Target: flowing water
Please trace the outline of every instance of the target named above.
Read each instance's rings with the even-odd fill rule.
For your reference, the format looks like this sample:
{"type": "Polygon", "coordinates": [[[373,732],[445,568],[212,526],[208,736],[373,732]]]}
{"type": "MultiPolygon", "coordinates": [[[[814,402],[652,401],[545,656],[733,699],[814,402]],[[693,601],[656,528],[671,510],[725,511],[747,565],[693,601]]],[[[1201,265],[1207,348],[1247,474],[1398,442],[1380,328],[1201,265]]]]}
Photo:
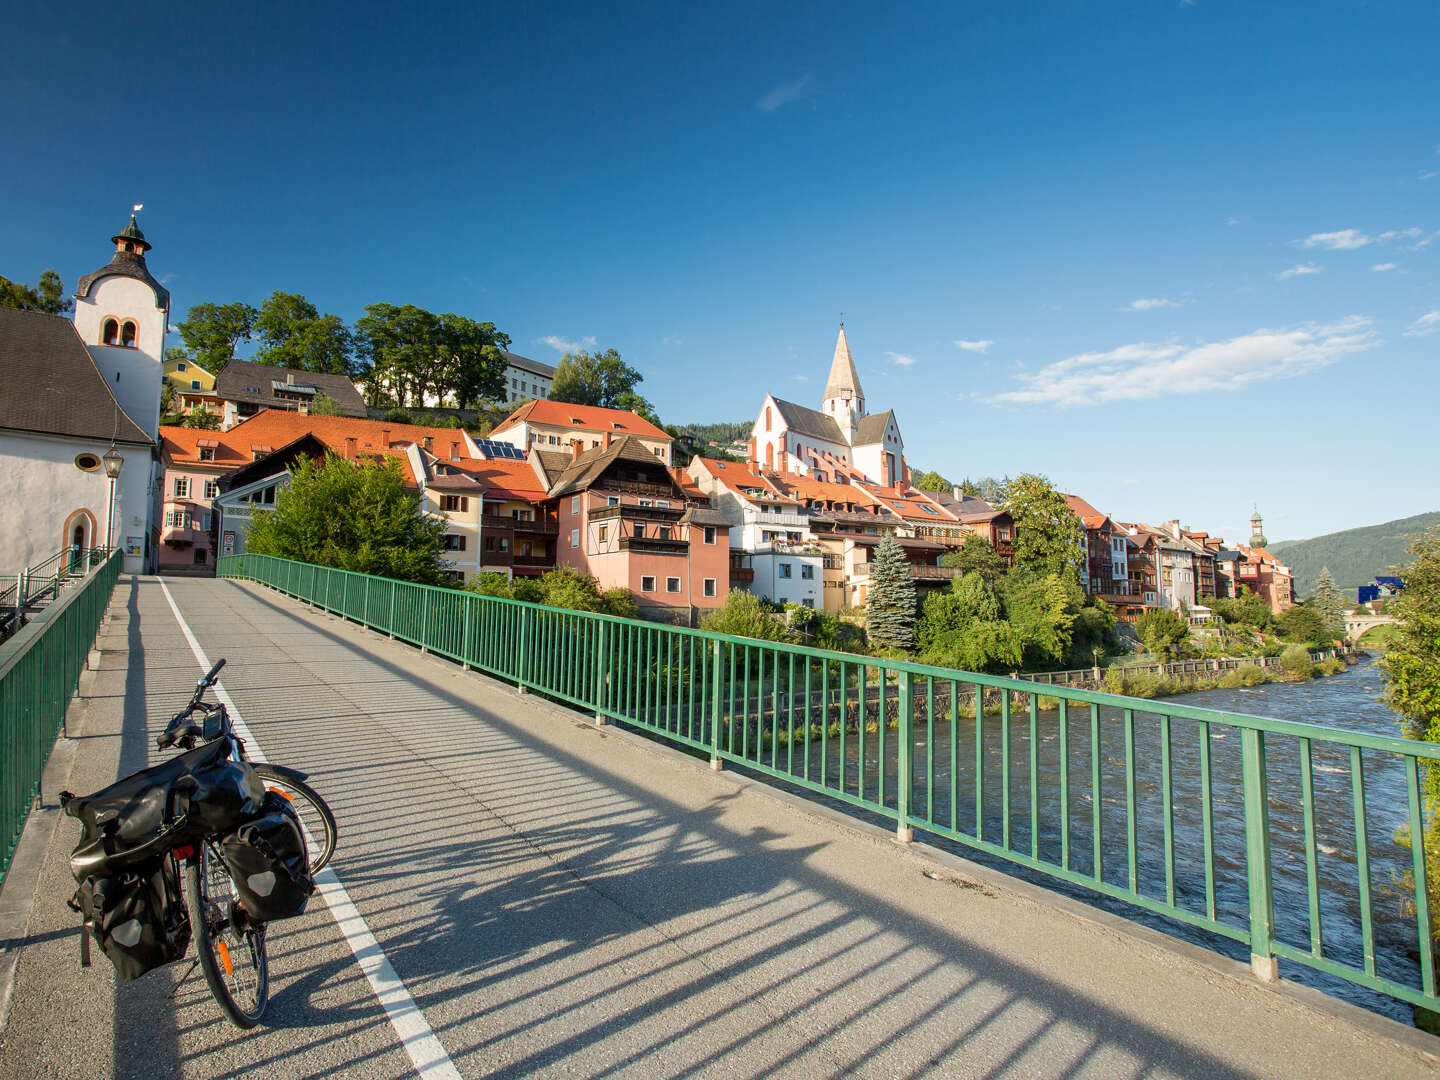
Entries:
{"type": "MultiPolygon", "coordinates": [[[[1175,704],[1282,719],[1384,736],[1400,735],[1400,719],[1381,702],[1382,683],[1371,660],[1341,675],[1302,683],[1194,693],[1137,706],[1133,729],[1136,878],[1140,894],[1163,902],[1167,893],[1167,865],[1176,906],[1203,917],[1207,904],[1199,724],[1178,717],[1169,721],[1173,832],[1167,852],[1164,828],[1164,709],[1175,704]]],[[[1361,755],[1376,973],[1418,986],[1417,930],[1406,881],[1411,854],[1395,837],[1409,817],[1403,760],[1392,754],[1366,751],[1361,755]]],[[[1351,759],[1348,747],[1312,742],[1316,898],[1326,957],[1360,968],[1364,957],[1351,759]]],[[[1096,846],[1089,708],[1072,708],[1065,730],[1067,763],[1062,767],[1059,713],[1041,711],[1036,723],[1035,848],[1039,859],[1093,876],[1096,846]],[[1061,773],[1068,782],[1068,812],[1062,812],[1061,773]]],[[[1301,792],[1300,742],[1292,737],[1268,735],[1266,747],[1276,938],[1308,952],[1312,928],[1301,792]]],[[[1248,927],[1240,732],[1218,723],[1209,732],[1215,918],[1238,929],[1248,927]]],[[[948,724],[937,723],[932,736],[917,730],[913,814],[973,836],[976,828],[975,724],[962,718],[952,740],[948,724]]],[[[991,714],[984,721],[981,825],[985,841],[1003,844],[1008,817],[1010,849],[1031,853],[1030,719],[1018,709],[1011,718],[1009,738],[1009,811],[1006,815],[1002,724],[991,714]]],[[[1100,718],[1100,854],[1104,882],[1123,888],[1129,884],[1127,749],[1123,714],[1106,708],[1100,718]]],[[[938,846],[1245,961],[1248,947],[1217,934],[1011,863],[959,842],[927,837],[938,846]]],[[[827,745],[828,781],[854,794],[862,776],[867,798],[875,799],[885,770],[884,804],[894,806],[896,732],[870,733],[863,747],[852,730],[843,750],[834,738],[827,745]]],[[[1410,1005],[1284,959],[1282,975],[1409,1024],[1410,1005]]],[[[940,700],[935,713],[948,714],[948,700],[940,700]]]]}

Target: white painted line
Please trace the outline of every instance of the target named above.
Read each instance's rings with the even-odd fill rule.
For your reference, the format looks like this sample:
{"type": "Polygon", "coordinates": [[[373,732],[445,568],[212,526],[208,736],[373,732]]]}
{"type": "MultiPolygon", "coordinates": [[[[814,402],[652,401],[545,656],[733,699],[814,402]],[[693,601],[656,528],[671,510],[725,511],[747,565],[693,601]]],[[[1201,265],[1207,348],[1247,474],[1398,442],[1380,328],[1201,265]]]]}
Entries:
{"type": "MultiPolygon", "coordinates": [[[[382,1006],[419,1076],[425,1080],[460,1080],[460,1074],[385,954],[334,872],[327,866],[316,878],[317,887],[382,1006]]],[[[237,735],[245,742],[248,756],[259,762],[267,761],[259,745],[245,724],[239,710],[220,682],[215,687],[216,697],[226,706],[237,735]]],[[[184,635],[203,671],[208,671],[212,665],[180,611],[163,578],[157,578],[184,635]]]]}

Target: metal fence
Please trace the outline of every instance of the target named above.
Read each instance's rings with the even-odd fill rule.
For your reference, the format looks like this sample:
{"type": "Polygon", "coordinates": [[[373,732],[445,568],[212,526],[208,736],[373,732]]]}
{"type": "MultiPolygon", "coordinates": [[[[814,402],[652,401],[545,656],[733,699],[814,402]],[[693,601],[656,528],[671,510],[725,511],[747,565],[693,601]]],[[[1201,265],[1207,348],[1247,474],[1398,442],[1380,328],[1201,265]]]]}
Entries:
{"type": "Polygon", "coordinates": [[[251,579],[461,663],[783,782],[890,819],[904,838],[919,830],[1239,942],[1262,977],[1272,977],[1281,958],[1432,1010],[1438,1007],[1423,847],[1398,836],[1423,834],[1422,771],[1440,761],[1440,746],[1358,732],[1214,711],[570,611],[247,554],[220,559],[219,576],[251,579]]]}
{"type": "Polygon", "coordinates": [[[115,550],[79,586],[65,591],[28,625],[0,646],[0,876],[8,867],[16,843],[37,792],[42,773],[62,724],[68,702],[74,693],[121,568],[122,555],[115,550]]]}
{"type": "MultiPolygon", "coordinates": [[[[1128,675],[1143,674],[1171,676],[1200,676],[1215,675],[1249,666],[1269,670],[1282,668],[1283,662],[1279,656],[1233,658],[1200,658],[1164,663],[1160,662],[1128,664],[1099,669],[1098,680],[1095,667],[1069,670],[1017,674],[1017,679],[1049,685],[1092,685],[1104,679],[1106,673],[1112,670],[1128,675]]],[[[1340,651],[1332,647],[1310,651],[1311,662],[1316,663],[1339,656],[1340,651]]]]}

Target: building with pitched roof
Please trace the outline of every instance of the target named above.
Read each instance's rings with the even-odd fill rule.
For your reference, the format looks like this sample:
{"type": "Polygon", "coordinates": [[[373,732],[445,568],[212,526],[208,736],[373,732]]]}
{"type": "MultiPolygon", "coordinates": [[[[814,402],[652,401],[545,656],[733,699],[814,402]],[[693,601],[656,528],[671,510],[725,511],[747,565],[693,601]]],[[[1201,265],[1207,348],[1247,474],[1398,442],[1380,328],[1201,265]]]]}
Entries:
{"type": "Polygon", "coordinates": [[[749,459],[769,472],[809,474],[817,472],[830,478],[839,460],[885,488],[910,485],[900,428],[892,410],[870,415],[842,323],[819,411],[767,394],[751,430],[749,459]]]}
{"type": "Polygon", "coordinates": [[[568,566],[595,577],[603,589],[622,587],[631,590],[642,613],[649,617],[693,625],[704,612],[720,607],[729,590],[729,523],[725,516],[690,494],[654,452],[649,440],[629,435],[612,439],[604,432],[601,445],[584,450],[574,439],[568,462],[559,455],[532,453],[531,459],[548,487],[548,496],[558,518],[558,566],[568,566]]]}
{"type": "Polygon", "coordinates": [[[511,445],[526,453],[533,449],[544,453],[568,455],[577,448],[582,451],[596,449],[607,439],[630,437],[664,465],[670,466],[673,437],[635,412],[552,401],[535,400],[522,404],[489,433],[489,439],[511,445]]]}
{"type": "MultiPolygon", "coordinates": [[[[323,394],[334,402],[340,416],[362,418],[367,416],[366,406],[353,382],[346,376],[283,368],[231,358],[214,380],[214,397],[221,412],[222,426],[228,428],[266,409],[306,413],[323,394]]],[[[192,397],[203,393],[202,389],[181,396],[192,397]]]]}

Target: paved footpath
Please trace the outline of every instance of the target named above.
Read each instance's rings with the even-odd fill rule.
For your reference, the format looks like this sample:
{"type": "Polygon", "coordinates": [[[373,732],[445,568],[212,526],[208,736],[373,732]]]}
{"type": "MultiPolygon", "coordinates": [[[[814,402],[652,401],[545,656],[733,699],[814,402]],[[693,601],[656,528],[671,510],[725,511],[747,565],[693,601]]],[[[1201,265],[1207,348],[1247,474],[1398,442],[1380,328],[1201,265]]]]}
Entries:
{"type": "Polygon", "coordinates": [[[82,971],[66,859],[79,827],[50,808],[31,819],[38,885],[22,938],[7,1024],[0,1034],[0,1078],[445,1076],[806,1077],[1435,1077],[1440,1069],[1420,1035],[1388,1036],[1385,1021],[1359,1021],[1343,1007],[1312,1008],[1304,991],[1275,992],[1250,981],[1240,967],[1054,898],[918,845],[902,849],[882,833],[540,701],[247,583],[122,578],[102,641],[102,665],[72,717],[68,787],[91,791],[153,758],[153,736],[185,699],[201,668],[164,590],[167,586],[205,655],[230,659],[221,679],[266,757],[307,770],[339,816],[340,842],[326,899],[350,898],[356,913],[341,924],[318,895],[303,917],[271,927],[271,1002],[263,1026],[245,1034],[224,1022],[198,974],[182,982],[185,962],[118,987],[104,958],[82,971]],[[384,1008],[370,980],[383,956],[395,974],[384,1008]]]}

